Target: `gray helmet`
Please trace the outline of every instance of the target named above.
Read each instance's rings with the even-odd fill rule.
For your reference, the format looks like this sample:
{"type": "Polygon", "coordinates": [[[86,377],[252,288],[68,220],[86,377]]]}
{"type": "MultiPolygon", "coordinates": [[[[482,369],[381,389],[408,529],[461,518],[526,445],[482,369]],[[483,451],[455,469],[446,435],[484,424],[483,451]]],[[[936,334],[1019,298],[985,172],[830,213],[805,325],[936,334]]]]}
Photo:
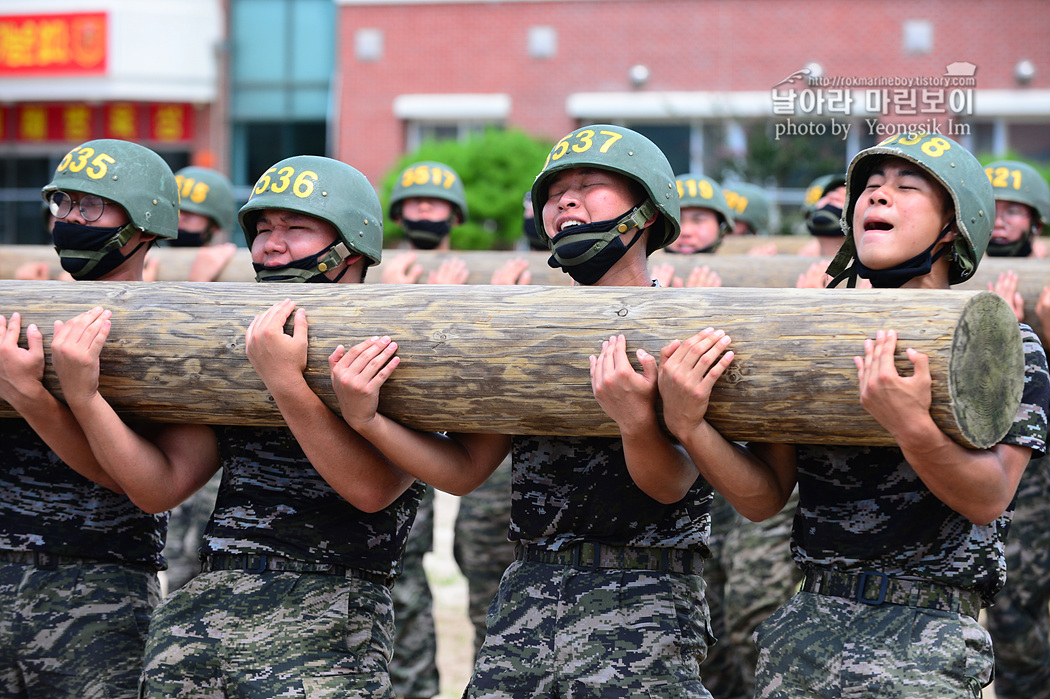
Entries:
{"type": "Polygon", "coordinates": [[[454,215],[458,217],[460,225],[468,219],[468,209],[463,184],[457,173],[450,166],[438,162],[426,161],[412,164],[405,168],[398,177],[391,192],[389,215],[392,220],[400,220],[404,199],[419,197],[428,197],[448,201],[452,206],[454,215]]]}
{"type": "Polygon", "coordinates": [[[180,210],[205,216],[221,229],[232,233],[236,222],[237,209],[232,184],[226,176],[213,169],[201,167],[186,167],[179,170],[175,175],[179,187],[180,199],[180,210]]]}
{"type": "Polygon", "coordinates": [[[723,186],[723,192],[730,210],[733,214],[736,220],[745,222],[755,234],[762,235],[766,234],[769,229],[771,204],[769,198],[761,187],[748,183],[741,182],[723,186]]]}
{"type": "Polygon", "coordinates": [[[82,144],[67,153],[58,166],[51,182],[44,186],[41,193],[45,201],[57,190],[95,195],[119,204],[126,212],[132,225],[139,230],[167,239],[177,238],[179,195],[176,179],[167,163],[155,152],[136,143],[114,139],[97,139],[82,144]]]}
{"type": "Polygon", "coordinates": [[[587,167],[608,170],[628,177],[642,186],[653,209],[647,209],[644,204],[639,208],[660,214],[658,221],[653,224],[646,253],[665,247],[676,239],[680,233],[680,204],[673,171],[665,155],[655,144],[643,135],[621,126],[598,124],[579,128],[563,138],[554,146],[533,185],[532,194],[538,232],[551,244],[552,237],[543,230],[542,211],[548,197],[549,183],[556,174],[564,170],[587,167]]]}
{"type": "MultiPolygon", "coordinates": [[[[299,212],[327,221],[335,227],[341,240],[352,253],[364,255],[370,265],[381,262],[382,238],[382,211],[377,194],[365,176],[348,164],[325,157],[301,155],[282,160],[266,171],[258,180],[248,201],[238,212],[238,219],[250,248],[257,234],[256,222],[263,209],[278,209],[299,212]]],[[[351,253],[346,253],[336,264],[351,253]]]]}
{"type": "Polygon", "coordinates": [[[1039,172],[1029,165],[1021,162],[1004,160],[994,162],[985,167],[985,171],[991,183],[996,200],[1020,203],[1031,207],[1035,213],[1036,225],[1042,225],[1050,221],[1050,188],[1039,172]]]}
{"type": "Polygon", "coordinates": [[[857,154],[848,167],[846,203],[843,215],[846,235],[843,246],[827,270],[833,277],[846,270],[856,253],[852,219],[857,202],[862,195],[872,170],[887,157],[901,158],[918,166],[928,173],[945,189],[952,199],[958,233],[954,242],[954,254],[950,263],[949,282],[955,284],[965,281],[973,275],[987,247],[994,224],[994,198],[990,182],[978,160],[966,149],[951,139],[927,133],[910,133],[895,135],[857,154]]]}

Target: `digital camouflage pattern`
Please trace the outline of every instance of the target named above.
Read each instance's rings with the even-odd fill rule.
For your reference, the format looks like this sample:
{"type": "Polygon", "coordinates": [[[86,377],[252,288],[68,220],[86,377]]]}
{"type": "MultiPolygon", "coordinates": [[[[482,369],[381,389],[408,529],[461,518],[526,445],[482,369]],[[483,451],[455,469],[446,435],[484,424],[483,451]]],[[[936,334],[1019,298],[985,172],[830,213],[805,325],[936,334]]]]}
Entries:
{"type": "Polygon", "coordinates": [[[299,561],[345,566],[386,576],[395,576],[400,570],[400,560],[423,488],[418,481],[388,507],[377,513],[363,513],[340,496],[310,464],[291,431],[286,427],[216,427],[223,473],[214,513],[208,525],[202,550],[204,554],[271,554],[299,561]]]}
{"type": "Polygon", "coordinates": [[[802,573],[795,565],[791,551],[791,528],[798,502],[798,490],[795,489],[780,512],[768,519],[758,522],[753,522],[734,512],[735,522],[726,535],[723,547],[723,559],[726,570],[725,597],[726,636],[724,641],[734,649],[743,683],[741,697],[755,696],[755,675],[758,659],[758,651],[753,638],[756,628],[795,593],[802,578],[802,573]]]}
{"type": "Polygon", "coordinates": [[[440,692],[440,679],[436,661],[437,643],[433,609],[433,599],[423,564],[424,555],[433,549],[434,527],[434,488],[428,486],[420,503],[415,520],[409,533],[404,555],[402,572],[392,590],[395,630],[393,653],[389,666],[391,680],[395,693],[400,697],[433,697],[440,692]]]}
{"type": "Polygon", "coordinates": [[[167,513],[152,515],[140,511],[130,500],[79,475],[57,457],[23,419],[13,418],[0,420],[0,495],[0,551],[38,551],[99,561],[136,564],[156,571],[165,567],[161,552],[166,531],[167,513]]]}
{"type": "Polygon", "coordinates": [[[701,675],[705,687],[718,699],[733,699],[743,696],[743,674],[739,649],[729,641],[726,614],[726,571],[728,564],[725,545],[726,537],[737,524],[740,516],[720,493],[714,491],[710,512],[711,520],[709,541],[710,556],[705,562],[703,575],[706,585],[705,597],[709,609],[711,630],[714,640],[701,667],[701,675]]]}
{"type": "Polygon", "coordinates": [[[626,697],[632,699],[711,698],[700,679],[700,666],[711,640],[702,577],[650,571],[606,569],[590,570],[541,563],[515,562],[508,568],[491,608],[488,632],[464,697],[492,699],[626,697]]]}
{"type": "Polygon", "coordinates": [[[166,573],[166,594],[181,587],[201,571],[200,549],[205,528],[213,511],[221,478],[221,470],[188,499],[171,510],[168,526],[168,533],[163,554],[168,566],[166,573]]]}
{"type": "MultiPolygon", "coordinates": [[[[800,502],[794,524],[792,545],[796,562],[801,568],[818,567],[854,572],[876,570],[892,576],[918,578],[981,592],[986,605],[1005,582],[1004,543],[1012,509],[987,526],[973,525],[942,502],[927,489],[896,447],[844,447],[803,445],[797,449],[800,502]],[[880,484],[873,492],[872,483],[880,484]]],[[[1045,353],[1029,326],[1021,325],[1027,366],[1024,393],[1013,425],[1001,443],[1031,447],[1036,454],[1045,451],[1050,388],[1045,353]]]]}
{"type": "Polygon", "coordinates": [[[686,497],[676,503],[664,505],[649,497],[633,482],[626,466],[620,438],[515,436],[513,442],[511,539],[555,550],[586,540],[612,545],[690,549],[708,556],[707,539],[710,528],[711,486],[699,477],[686,497]]]}
{"type": "Polygon", "coordinates": [[[314,573],[275,572],[253,573],[231,570],[202,573],[166,599],[154,614],[147,646],[142,696],[153,699],[224,699],[270,697],[394,699],[386,666],[392,648],[393,620],[390,593],[386,586],[357,578],[314,573]]]}
{"type": "Polygon", "coordinates": [[[486,618],[490,605],[498,590],[503,573],[515,559],[515,544],[508,539],[510,520],[511,498],[511,461],[509,455],[483,484],[472,492],[461,497],[454,527],[453,555],[468,584],[468,613],[474,628],[474,651],[477,656],[486,633],[486,618]]]}
{"type": "Polygon", "coordinates": [[[46,567],[5,561],[0,551],[0,697],[66,697],[70,699],[135,699],[142,666],[142,654],[151,611],[159,601],[159,586],[155,572],[138,567],[109,563],[60,564],[46,567]]]}
{"type": "MultiPolygon", "coordinates": [[[[699,669],[711,640],[702,576],[617,568],[583,569],[564,564],[514,562],[504,575],[489,614],[487,633],[466,696],[491,698],[555,696],[570,698],[609,696],[710,697],[700,680],[699,669]]],[[[614,547],[656,547],[708,554],[710,486],[700,478],[681,502],[663,506],[637,488],[626,469],[621,439],[529,436],[514,436],[512,443],[512,504],[511,539],[542,550],[559,551],[586,540],[614,547]]]]}
{"type": "Polygon", "coordinates": [[[906,697],[910,699],[979,699],[982,687],[990,681],[992,658],[990,639],[984,629],[971,617],[954,613],[894,605],[875,606],[848,599],[800,592],[758,627],[756,638],[760,650],[756,697],[763,699],[817,699],[906,697]]]}
{"type": "Polygon", "coordinates": [[[995,691],[998,699],[1050,699],[1050,560],[1050,457],[1044,456],[1030,462],[1020,482],[1015,501],[1015,511],[1006,544],[1007,581],[1005,587],[996,595],[995,605],[986,610],[986,623],[992,638],[995,655],[995,691]]]}
{"type": "MultiPolygon", "coordinates": [[[[990,525],[976,526],[938,500],[921,482],[898,448],[801,446],[796,449],[800,500],[791,537],[795,561],[803,568],[816,567],[856,573],[875,570],[893,577],[928,581],[979,593],[987,606],[1003,585],[1006,573],[1004,543],[1012,512],[1011,508],[990,525]]],[[[981,688],[991,680],[991,640],[987,632],[966,614],[894,604],[876,605],[802,591],[759,627],[756,639],[760,654],[757,678],[757,697],[840,696],[979,697],[981,688]]],[[[1026,360],[1025,389],[1014,423],[1001,443],[1028,446],[1036,455],[1045,452],[1050,385],[1045,354],[1035,334],[1024,324],[1020,325],[1026,360]]]]}

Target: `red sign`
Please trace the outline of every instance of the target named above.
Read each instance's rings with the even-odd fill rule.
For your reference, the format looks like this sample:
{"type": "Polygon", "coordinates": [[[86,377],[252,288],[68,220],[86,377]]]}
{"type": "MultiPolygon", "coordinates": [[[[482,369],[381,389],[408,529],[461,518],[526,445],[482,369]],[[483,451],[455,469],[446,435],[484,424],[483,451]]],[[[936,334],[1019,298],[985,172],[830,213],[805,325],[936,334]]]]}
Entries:
{"type": "Polygon", "coordinates": [[[10,108],[0,108],[0,140],[35,143],[55,142],[78,143],[98,138],[110,138],[135,141],[174,143],[187,143],[193,138],[193,106],[185,103],[153,103],[115,102],[99,105],[71,102],[67,103],[22,103],[10,108]]]}
{"type": "Polygon", "coordinates": [[[102,12],[57,14],[0,16],[0,76],[42,76],[76,74],[104,74],[107,67],[107,14],[102,12]]]}

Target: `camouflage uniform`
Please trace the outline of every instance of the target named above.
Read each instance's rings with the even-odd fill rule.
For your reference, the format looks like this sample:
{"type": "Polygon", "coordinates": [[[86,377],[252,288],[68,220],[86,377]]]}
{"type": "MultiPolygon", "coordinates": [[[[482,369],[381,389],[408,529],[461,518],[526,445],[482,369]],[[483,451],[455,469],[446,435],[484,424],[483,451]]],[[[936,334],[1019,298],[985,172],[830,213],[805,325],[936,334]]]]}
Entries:
{"type": "Polygon", "coordinates": [[[513,446],[511,539],[519,542],[516,561],[504,575],[489,614],[487,633],[465,696],[504,699],[512,697],[711,697],[700,681],[699,668],[711,639],[702,572],[709,526],[710,486],[700,478],[683,500],[667,506],[654,501],[637,487],[627,470],[620,438],[514,437],[513,446]]]}
{"type": "Polygon", "coordinates": [[[433,599],[423,564],[424,555],[433,549],[434,525],[434,489],[425,485],[425,492],[408,537],[403,560],[403,569],[392,591],[395,634],[392,658],[389,665],[390,678],[396,695],[400,697],[433,697],[440,692],[440,680],[436,660],[436,631],[433,613],[433,599]]]}
{"type": "Polygon", "coordinates": [[[733,699],[743,695],[743,679],[739,650],[728,642],[726,611],[726,570],[727,566],[725,543],[727,536],[742,518],[720,493],[714,492],[710,511],[711,521],[709,541],[710,556],[705,562],[703,577],[706,584],[705,596],[710,612],[711,628],[715,641],[711,646],[701,668],[704,685],[718,699],[733,699]]]}
{"type": "Polygon", "coordinates": [[[514,560],[514,543],[509,540],[511,497],[511,468],[509,456],[479,488],[461,498],[455,523],[453,551],[455,560],[468,581],[468,610],[470,619],[474,626],[474,655],[479,652],[486,633],[486,618],[490,605],[498,590],[503,573],[514,560]]]}
{"type": "Polygon", "coordinates": [[[127,499],[82,477],[57,458],[23,419],[0,420],[0,544],[0,697],[40,696],[82,698],[135,697],[150,612],[160,599],[156,572],[164,566],[161,555],[167,515],[147,515],[127,499]]]}
{"type": "MultiPolygon", "coordinates": [[[[1004,540],[1012,514],[1012,507],[990,525],[976,526],[936,498],[922,483],[896,447],[800,446],[796,449],[800,499],[792,535],[793,556],[805,573],[802,591],[760,626],[755,636],[760,652],[757,681],[759,698],[853,696],[978,697],[991,678],[993,661],[990,635],[976,622],[980,608],[989,604],[1005,582],[1004,540]]],[[[1014,424],[1001,443],[1030,447],[1034,453],[1045,452],[1050,385],[1044,352],[1032,330],[1022,324],[1026,363],[1025,391],[1014,424]]]]}
{"type": "Polygon", "coordinates": [[[312,467],[288,428],[216,428],[223,473],[216,504],[202,544],[203,572],[159,605],[151,622],[143,675],[143,697],[313,697],[346,696],[393,699],[386,666],[391,652],[393,630],[389,584],[398,571],[405,542],[423,488],[418,482],[382,512],[362,513],[337,494],[312,467]]]}
{"type": "Polygon", "coordinates": [[[200,572],[201,566],[199,551],[204,530],[213,510],[221,477],[221,471],[214,475],[203,487],[188,499],[171,510],[168,526],[168,534],[163,553],[168,565],[166,573],[166,595],[183,586],[200,572]]]}
{"type": "Polygon", "coordinates": [[[995,605],[986,611],[986,620],[995,651],[995,692],[998,699],[1050,699],[1050,573],[1050,515],[1050,457],[1044,456],[1030,462],[1020,482],[1015,501],[1015,510],[1006,547],[1007,580],[1005,588],[997,595],[995,605]]]}
{"type": "Polygon", "coordinates": [[[753,639],[756,628],[797,591],[802,575],[794,562],[790,545],[792,523],[798,502],[798,492],[796,487],[781,511],[772,517],[760,522],[753,522],[734,512],[735,520],[725,537],[722,556],[726,571],[725,594],[726,642],[734,651],[743,685],[739,695],[725,695],[725,699],[729,699],[733,696],[755,697],[755,674],[758,658],[758,651],[753,639]]]}

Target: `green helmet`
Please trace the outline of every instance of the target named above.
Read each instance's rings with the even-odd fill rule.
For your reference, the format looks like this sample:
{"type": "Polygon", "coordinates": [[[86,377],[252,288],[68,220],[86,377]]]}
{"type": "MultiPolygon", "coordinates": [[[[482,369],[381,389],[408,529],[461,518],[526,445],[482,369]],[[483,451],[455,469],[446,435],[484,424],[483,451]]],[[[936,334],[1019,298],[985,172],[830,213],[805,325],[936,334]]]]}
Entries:
{"type": "Polygon", "coordinates": [[[764,190],[759,186],[742,182],[723,186],[723,191],[728,205],[736,220],[745,222],[756,235],[764,235],[768,230],[770,219],[771,203],[764,190]]]}
{"type": "Polygon", "coordinates": [[[1021,162],[1004,160],[992,163],[985,167],[985,171],[991,183],[995,199],[999,200],[1019,203],[1029,206],[1036,212],[1036,225],[1042,225],[1050,221],[1050,188],[1039,172],[1029,165],[1021,162]]]}
{"type": "Polygon", "coordinates": [[[365,176],[348,164],[327,157],[303,155],[282,160],[266,171],[258,180],[248,201],[238,212],[238,219],[250,248],[257,234],[256,221],[264,209],[278,209],[303,213],[331,223],[336,229],[343,245],[334,245],[331,254],[320,261],[320,265],[334,266],[353,254],[363,254],[369,265],[381,262],[382,236],[382,210],[377,194],[365,176]]]}
{"type": "Polygon", "coordinates": [[[468,219],[468,209],[463,184],[457,173],[447,165],[437,162],[427,161],[412,164],[406,167],[397,178],[391,193],[389,208],[389,215],[392,220],[400,220],[402,207],[404,200],[417,197],[426,197],[444,200],[452,204],[454,214],[458,217],[460,225],[468,219]]]}
{"type": "Polygon", "coordinates": [[[803,206],[803,214],[807,215],[814,210],[815,204],[830,191],[845,185],[845,176],[841,174],[827,174],[814,179],[805,190],[805,196],[803,206]]]}
{"type": "Polygon", "coordinates": [[[236,222],[237,209],[232,184],[226,176],[216,170],[200,167],[186,167],[179,170],[175,175],[178,183],[180,196],[180,210],[205,216],[221,229],[232,233],[236,222]]]}
{"type": "Polygon", "coordinates": [[[42,197],[46,200],[57,190],[95,195],[119,204],[126,212],[133,227],[166,239],[177,238],[179,194],[175,177],[167,163],[155,152],[141,145],[127,141],[112,139],[97,139],[82,144],[67,153],[58,166],[51,182],[42,188],[42,197]]]}
{"type": "Polygon", "coordinates": [[[954,242],[954,254],[950,263],[949,282],[955,284],[965,281],[973,275],[987,247],[994,224],[994,198],[990,182],[978,160],[960,144],[946,137],[925,133],[909,133],[895,135],[857,154],[849,165],[846,180],[847,189],[844,215],[846,237],[840,251],[827,270],[834,277],[845,270],[857,255],[853,231],[853,216],[856,204],[865,189],[870,173],[885,157],[897,157],[917,165],[932,176],[950,195],[954,206],[955,222],[959,233],[954,242]]]}
{"type": "Polygon", "coordinates": [[[723,228],[730,229],[734,226],[734,218],[721,187],[716,181],[701,174],[690,174],[677,175],[676,186],[680,200],[680,208],[709,208],[718,214],[723,228]]]}
{"type": "Polygon", "coordinates": [[[680,204],[673,171],[665,155],[655,144],[643,135],[621,126],[598,124],[578,129],[561,139],[551,151],[543,168],[536,178],[532,190],[537,230],[550,246],[553,237],[543,230],[542,211],[547,200],[550,180],[559,172],[570,169],[588,167],[607,170],[621,174],[639,183],[647,194],[648,200],[639,207],[641,223],[656,213],[660,214],[660,220],[654,223],[648,242],[647,253],[665,247],[676,239],[680,233],[680,204]]]}

